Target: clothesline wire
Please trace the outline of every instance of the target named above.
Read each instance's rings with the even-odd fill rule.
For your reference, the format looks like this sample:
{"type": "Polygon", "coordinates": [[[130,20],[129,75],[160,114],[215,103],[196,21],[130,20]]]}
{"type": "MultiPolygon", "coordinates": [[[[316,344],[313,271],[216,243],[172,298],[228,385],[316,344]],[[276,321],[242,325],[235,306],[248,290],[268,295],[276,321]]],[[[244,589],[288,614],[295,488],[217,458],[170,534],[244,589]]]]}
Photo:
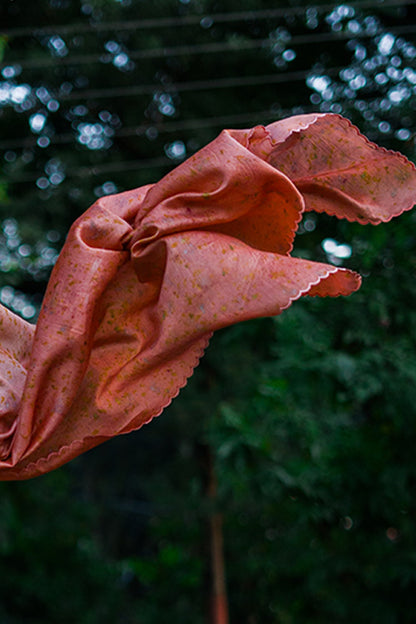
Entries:
{"type": "MultiPolygon", "coordinates": [[[[269,110],[258,111],[247,113],[198,118],[179,121],[167,121],[163,120],[162,124],[148,122],[147,124],[142,124],[135,126],[127,126],[122,128],[115,133],[114,138],[135,136],[139,137],[145,135],[150,130],[156,130],[158,134],[162,134],[186,130],[191,130],[218,125],[224,125],[232,123],[243,123],[252,119],[257,118],[270,117],[277,114],[269,110]]],[[[4,150],[32,146],[36,144],[38,137],[34,136],[28,138],[14,141],[0,141],[0,149],[4,150]]],[[[50,137],[51,144],[62,144],[74,142],[75,137],[75,133],[66,133],[50,137]]]]}
{"type": "MultiPolygon", "coordinates": [[[[60,101],[70,101],[144,95],[160,92],[187,92],[199,90],[246,87],[303,80],[313,73],[313,68],[305,71],[290,72],[258,76],[232,77],[221,79],[183,82],[166,85],[155,84],[106,89],[90,89],[57,96],[60,101]]],[[[129,54],[131,58],[150,58],[164,55],[209,53],[235,49],[237,52],[241,47],[254,48],[267,44],[272,45],[273,39],[257,39],[245,42],[218,42],[135,51],[129,54]]],[[[215,126],[217,119],[219,125],[253,119],[257,114],[252,115],[230,116],[200,120],[189,120],[182,122],[169,122],[160,127],[155,124],[150,124],[123,128],[116,132],[115,137],[141,136],[152,127],[160,133],[215,126]]],[[[307,7],[293,7],[286,9],[280,9],[214,14],[208,17],[214,21],[221,22],[277,17],[284,15],[305,13],[307,7]]],[[[312,33],[304,35],[296,35],[290,39],[290,45],[306,45],[317,41],[322,42],[341,39],[370,37],[375,35],[364,33],[312,33]]],[[[197,23],[203,16],[192,15],[181,18],[161,18],[139,21],[135,24],[137,28],[161,27],[176,24],[175,19],[182,23],[197,23]]],[[[36,144],[38,137],[18,141],[0,141],[0,148],[5,150],[28,146],[36,144]]],[[[131,21],[110,24],[101,24],[96,27],[88,25],[89,31],[110,29],[119,30],[122,24],[126,30],[135,27],[131,21]]],[[[28,33],[50,32],[57,33],[56,27],[50,26],[45,29],[12,29],[2,32],[11,36],[24,30],[28,33]]],[[[379,7],[403,6],[416,4],[416,0],[385,0],[379,7]]],[[[75,134],[68,133],[49,138],[52,143],[69,143],[75,140],[75,134]]],[[[143,167],[159,166],[154,163],[173,164],[168,158],[136,161],[143,167]]],[[[416,32],[412,24],[387,30],[392,34],[403,34],[416,32]]],[[[374,8],[375,1],[365,0],[361,2],[353,2],[348,5],[357,8],[374,8]]],[[[332,3],[311,8],[319,12],[327,11],[338,5],[332,3]]],[[[74,58],[77,63],[91,62],[93,55],[80,55],[74,58]]],[[[69,58],[61,59],[55,57],[47,60],[54,64],[59,63],[69,64],[74,61],[69,58]]],[[[331,75],[339,72],[343,67],[325,69],[325,75],[331,75]]],[[[39,60],[33,62],[30,68],[46,66],[39,60]]],[[[263,111],[260,115],[272,117],[270,111],[263,111]]],[[[69,32],[71,25],[63,29],[69,32]]],[[[105,170],[111,163],[103,166],[105,170]]]]}
{"type": "MultiPolygon", "coordinates": [[[[110,89],[104,88],[82,90],[72,93],[56,96],[59,101],[85,101],[89,99],[99,99],[127,97],[141,95],[147,95],[157,93],[177,93],[194,91],[209,90],[211,91],[221,89],[241,87],[248,87],[279,83],[294,82],[303,80],[314,72],[313,68],[311,69],[271,74],[242,76],[231,76],[224,78],[218,78],[202,80],[178,82],[169,84],[158,84],[136,85],[124,87],[115,87],[110,89]]],[[[344,68],[343,67],[329,68],[324,70],[325,75],[332,75],[338,73],[344,68]]]]}
{"type": "MultiPolygon", "coordinates": [[[[213,54],[221,52],[239,52],[243,50],[255,49],[267,46],[272,49],[275,42],[270,38],[261,38],[245,41],[226,41],[201,44],[186,45],[135,50],[128,51],[129,60],[153,59],[184,55],[189,56],[199,54],[213,54]]],[[[27,70],[40,69],[52,66],[77,66],[85,64],[104,63],[103,54],[84,54],[62,57],[48,57],[43,59],[23,60],[17,59],[2,63],[0,67],[11,65],[27,70]]],[[[288,46],[297,46],[317,43],[336,42],[353,38],[360,39],[375,37],[374,33],[364,32],[353,33],[349,32],[336,33],[330,32],[328,33],[315,33],[303,35],[295,35],[286,42],[288,46]]],[[[399,35],[412,34],[416,32],[416,25],[404,25],[398,27],[387,29],[388,34],[399,35]]],[[[109,63],[112,59],[112,55],[107,53],[109,63]]]]}
{"type": "MultiPolygon", "coordinates": [[[[304,14],[309,10],[321,13],[334,9],[338,4],[334,2],[310,7],[300,6],[271,9],[215,13],[203,15],[186,15],[178,17],[168,17],[133,20],[126,19],[117,22],[85,23],[78,23],[67,25],[60,24],[40,27],[35,26],[6,29],[0,27],[0,33],[8,37],[14,37],[38,34],[51,34],[58,35],[99,31],[141,30],[154,28],[175,27],[200,24],[202,19],[208,20],[207,25],[213,23],[223,23],[266,19],[304,14]]],[[[399,7],[416,4],[416,0],[386,0],[379,2],[372,0],[358,0],[347,4],[353,8],[357,9],[393,7],[399,7]]]]}
{"type": "MultiPolygon", "coordinates": [[[[235,123],[240,125],[244,123],[267,123],[287,116],[293,114],[293,109],[287,109],[276,112],[269,110],[258,111],[247,114],[233,115],[227,115],[189,120],[182,122],[170,123],[168,127],[163,128],[158,132],[166,133],[175,131],[222,127],[235,123]]],[[[157,158],[146,159],[126,160],[98,165],[85,166],[67,170],[65,172],[66,177],[76,177],[88,175],[100,175],[101,173],[123,171],[130,169],[140,169],[164,166],[174,166],[180,162],[166,157],[155,157],[157,158]]],[[[12,182],[28,182],[33,181],[42,176],[42,172],[13,176],[12,182]]],[[[139,129],[144,133],[149,127],[143,126],[139,126],[130,134],[138,136],[139,129]]],[[[313,107],[308,108],[303,107],[301,112],[305,113],[314,111],[313,107]]],[[[73,141],[74,137],[70,135],[65,135],[69,138],[73,141]]],[[[3,141],[0,145],[2,147],[3,141]]]]}
{"type": "MultiPolygon", "coordinates": [[[[85,176],[97,176],[103,173],[107,173],[134,170],[146,169],[154,167],[161,167],[163,166],[172,168],[182,161],[179,159],[171,159],[166,156],[159,157],[121,161],[113,163],[108,163],[101,165],[84,166],[71,169],[65,172],[66,178],[85,178],[85,176]]],[[[40,173],[17,176],[13,178],[13,182],[32,182],[46,174],[40,173]]]]}
{"type": "MultiPolygon", "coordinates": [[[[270,84],[287,83],[301,81],[314,74],[313,68],[306,70],[259,76],[233,77],[222,79],[176,83],[169,85],[140,85],[122,88],[101,89],[78,92],[74,98],[56,96],[61,100],[80,100],[109,98],[151,94],[158,92],[190,92],[194,90],[210,90],[241,87],[241,88],[270,84]]],[[[150,128],[157,127],[157,123],[147,123],[149,124],[123,128],[116,132],[116,136],[130,136],[143,134],[150,128]]],[[[0,141],[0,150],[14,149],[36,143],[38,136],[31,140],[25,139],[19,139],[12,141],[6,140],[0,141]]],[[[191,130],[194,126],[194,120],[180,122],[166,122],[163,128],[174,126],[174,130],[160,130],[163,131],[174,131],[185,128],[185,124],[191,130]]],[[[51,143],[67,143],[73,140],[74,135],[68,133],[51,137],[51,143]]],[[[338,74],[344,67],[325,68],[324,74],[330,76],[338,74]]],[[[232,116],[238,121],[240,116],[232,116]]],[[[198,124],[204,120],[197,120],[198,124]]],[[[229,120],[228,116],[224,117],[229,120]]]]}

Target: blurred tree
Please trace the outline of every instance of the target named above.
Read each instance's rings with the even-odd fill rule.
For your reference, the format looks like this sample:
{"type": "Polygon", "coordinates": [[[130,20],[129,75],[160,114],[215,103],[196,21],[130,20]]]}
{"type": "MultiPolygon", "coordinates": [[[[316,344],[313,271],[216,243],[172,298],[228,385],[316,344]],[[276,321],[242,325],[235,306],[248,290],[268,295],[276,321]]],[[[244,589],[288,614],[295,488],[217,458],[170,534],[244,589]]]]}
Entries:
{"type": "MultiPolygon", "coordinates": [[[[109,442],[56,473],[27,484],[2,484],[0,535],[2,586],[0,615],[4,622],[128,622],[154,624],[167,620],[196,624],[207,620],[209,585],[208,517],[218,509],[223,515],[231,621],[294,624],[305,622],[411,624],[416,575],[412,521],[416,465],[413,452],[415,413],[415,254],[414,217],[410,213],[391,224],[372,229],[307,214],[300,228],[295,253],[350,266],[365,273],[363,290],[348,300],[298,302],[280,318],[247,323],[218,333],[193,379],[163,416],[135,434],[109,442]],[[203,455],[208,444],[214,454],[219,496],[216,505],[206,497],[203,455]]],[[[1,173],[0,301],[33,320],[51,269],[70,223],[97,197],[154,181],[216,135],[221,128],[264,124],[287,115],[318,110],[346,114],[373,140],[415,157],[416,93],[415,1],[385,0],[382,4],[361,0],[339,5],[230,0],[225,4],[207,0],[160,0],[150,3],[133,0],[40,0],[34,4],[18,0],[0,3],[1,79],[0,83],[1,173]]]]}

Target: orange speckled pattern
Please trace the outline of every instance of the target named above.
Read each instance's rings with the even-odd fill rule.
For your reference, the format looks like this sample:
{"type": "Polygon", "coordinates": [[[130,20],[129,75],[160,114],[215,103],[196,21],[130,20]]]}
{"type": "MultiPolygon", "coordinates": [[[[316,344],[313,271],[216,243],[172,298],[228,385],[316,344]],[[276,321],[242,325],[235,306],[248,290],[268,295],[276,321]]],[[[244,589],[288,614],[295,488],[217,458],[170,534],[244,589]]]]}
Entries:
{"type": "Polygon", "coordinates": [[[215,330],[242,320],[279,314],[301,295],[324,296],[348,295],[359,288],[360,276],[349,270],[290,256],[297,227],[305,210],[315,210],[362,223],[377,224],[413,207],[416,200],[416,168],[400,154],[389,152],[369,142],[350,122],[336,115],[302,115],[248,130],[224,130],[219,137],[155,184],[100,199],[73,224],[50,280],[36,328],[0,307],[0,480],[26,479],[48,472],[113,436],[140,428],[163,410],[187,382],[215,330]]]}

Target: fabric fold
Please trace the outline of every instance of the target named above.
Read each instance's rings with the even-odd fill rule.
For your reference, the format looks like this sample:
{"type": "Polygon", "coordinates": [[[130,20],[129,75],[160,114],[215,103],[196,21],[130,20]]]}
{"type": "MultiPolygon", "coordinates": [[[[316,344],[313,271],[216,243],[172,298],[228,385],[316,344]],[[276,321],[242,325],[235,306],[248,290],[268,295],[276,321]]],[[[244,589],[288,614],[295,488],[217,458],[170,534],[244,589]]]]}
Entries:
{"type": "Polygon", "coordinates": [[[185,384],[204,352],[213,331],[240,321],[279,314],[301,296],[345,296],[360,288],[360,276],[347,269],[290,256],[295,234],[305,209],[314,209],[361,222],[377,223],[410,208],[416,197],[416,169],[401,156],[372,146],[349,122],[337,116],[320,114],[293,118],[255,129],[223,131],[219,137],[155,184],[100,199],[73,224],[50,279],[36,328],[0,307],[0,479],[27,479],[47,472],[115,435],[135,430],[161,413],[185,384]],[[389,198],[382,175],[383,167],[388,169],[389,198]],[[368,151],[377,155],[368,161],[368,151]]]}

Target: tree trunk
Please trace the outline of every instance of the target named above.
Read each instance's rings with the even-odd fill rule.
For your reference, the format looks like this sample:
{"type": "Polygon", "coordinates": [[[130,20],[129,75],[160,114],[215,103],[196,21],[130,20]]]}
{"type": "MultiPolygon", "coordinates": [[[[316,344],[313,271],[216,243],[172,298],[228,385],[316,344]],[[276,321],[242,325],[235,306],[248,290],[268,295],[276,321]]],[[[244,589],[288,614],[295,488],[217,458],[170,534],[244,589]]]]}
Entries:
{"type": "Polygon", "coordinates": [[[211,449],[207,446],[206,448],[208,481],[207,494],[212,511],[209,520],[211,563],[211,624],[228,624],[229,620],[228,613],[228,605],[225,574],[225,567],[223,543],[223,523],[222,514],[216,509],[217,495],[217,483],[215,474],[214,463],[211,449]]]}

